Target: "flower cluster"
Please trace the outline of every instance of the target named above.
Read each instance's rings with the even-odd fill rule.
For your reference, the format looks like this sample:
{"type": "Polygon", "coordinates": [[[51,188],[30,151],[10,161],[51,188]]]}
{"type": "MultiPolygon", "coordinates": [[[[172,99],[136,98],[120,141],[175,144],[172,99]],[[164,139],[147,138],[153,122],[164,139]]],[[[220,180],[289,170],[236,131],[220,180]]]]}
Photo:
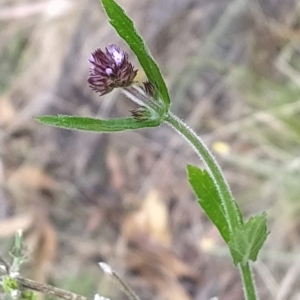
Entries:
{"type": "Polygon", "coordinates": [[[105,50],[105,52],[100,49],[98,49],[90,55],[89,61],[91,64],[90,71],[90,75],[88,79],[88,83],[93,90],[101,95],[107,94],[115,88],[120,87],[126,87],[131,85],[137,73],[132,64],[128,60],[128,54],[115,45],[111,44],[105,50]]]}

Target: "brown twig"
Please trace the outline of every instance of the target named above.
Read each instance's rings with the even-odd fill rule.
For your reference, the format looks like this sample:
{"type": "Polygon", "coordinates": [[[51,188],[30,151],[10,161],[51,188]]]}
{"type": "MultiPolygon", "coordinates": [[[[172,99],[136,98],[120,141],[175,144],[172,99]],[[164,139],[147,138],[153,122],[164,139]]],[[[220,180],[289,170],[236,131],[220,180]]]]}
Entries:
{"type": "Polygon", "coordinates": [[[91,300],[91,299],[59,288],[54,287],[50,285],[39,283],[30,279],[25,278],[21,277],[17,277],[16,279],[17,281],[23,288],[28,289],[48,295],[54,297],[52,296],[57,297],[61,299],[70,300],[91,300]]]}
{"type": "MultiPolygon", "coordinates": [[[[26,278],[20,277],[16,277],[15,279],[18,283],[22,289],[27,289],[45,294],[49,296],[55,297],[66,300],[91,300],[91,299],[59,288],[54,287],[50,285],[39,283],[33,280],[26,278]]],[[[0,254],[0,266],[3,266],[3,273],[9,275],[11,268],[11,266],[9,262],[0,254]]]]}

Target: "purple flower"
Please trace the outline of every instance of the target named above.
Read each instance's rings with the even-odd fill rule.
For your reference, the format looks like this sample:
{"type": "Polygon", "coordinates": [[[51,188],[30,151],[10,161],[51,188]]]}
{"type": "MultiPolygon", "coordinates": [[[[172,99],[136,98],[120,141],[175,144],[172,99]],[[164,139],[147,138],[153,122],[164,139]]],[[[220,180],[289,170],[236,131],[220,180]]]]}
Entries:
{"type": "Polygon", "coordinates": [[[132,64],[128,60],[128,54],[115,45],[112,44],[105,48],[105,53],[100,49],[98,49],[91,54],[89,60],[91,64],[90,71],[90,75],[88,79],[89,86],[96,92],[100,92],[100,96],[110,92],[115,88],[120,87],[126,87],[131,85],[137,73],[132,64]]]}

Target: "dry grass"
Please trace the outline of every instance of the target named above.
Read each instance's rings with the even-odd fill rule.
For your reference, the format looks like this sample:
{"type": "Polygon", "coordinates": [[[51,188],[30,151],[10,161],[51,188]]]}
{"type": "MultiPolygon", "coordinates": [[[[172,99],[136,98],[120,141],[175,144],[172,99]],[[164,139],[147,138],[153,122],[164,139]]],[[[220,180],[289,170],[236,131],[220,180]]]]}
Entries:
{"type": "MultiPolygon", "coordinates": [[[[101,274],[95,262],[106,261],[118,271],[143,299],[208,299],[217,295],[219,299],[240,300],[242,296],[238,275],[218,234],[200,210],[186,180],[185,167],[187,163],[199,164],[195,155],[168,127],[111,135],[99,135],[66,131],[39,125],[30,118],[35,115],[60,113],[106,117],[126,115],[131,105],[116,91],[100,99],[89,90],[86,83],[88,72],[87,57],[92,50],[112,42],[122,44],[109,25],[97,1],[78,2],[70,1],[28,1],[5,1],[0,6],[0,39],[8,42],[0,44],[0,168],[1,191],[0,198],[0,225],[1,251],[7,251],[11,243],[10,236],[20,227],[24,228],[32,255],[31,268],[25,268],[30,276],[40,281],[47,281],[80,293],[94,294],[97,289],[114,299],[124,297],[101,274]]],[[[166,75],[173,99],[172,109],[200,134],[212,149],[222,165],[236,197],[246,216],[266,209],[269,216],[270,235],[258,261],[254,264],[260,299],[293,300],[300,298],[299,274],[300,270],[299,256],[300,166],[300,59],[299,8],[294,0],[250,1],[245,0],[219,1],[124,1],[119,1],[134,19],[166,75]]]]}

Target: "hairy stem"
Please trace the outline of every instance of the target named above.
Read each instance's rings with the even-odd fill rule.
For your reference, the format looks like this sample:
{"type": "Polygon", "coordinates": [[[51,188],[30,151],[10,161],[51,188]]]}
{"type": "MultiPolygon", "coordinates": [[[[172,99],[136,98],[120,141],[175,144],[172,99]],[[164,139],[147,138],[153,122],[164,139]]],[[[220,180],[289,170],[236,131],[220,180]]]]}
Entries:
{"type": "Polygon", "coordinates": [[[253,276],[249,262],[244,266],[240,265],[239,264],[239,269],[241,276],[244,289],[245,299],[248,300],[258,300],[258,297],[256,292],[254,280],[253,276]]]}
{"type": "Polygon", "coordinates": [[[230,232],[235,228],[242,223],[242,220],[237,209],[233,210],[232,205],[235,201],[232,195],[228,185],[224,177],[218,164],[209,150],[201,139],[197,136],[195,132],[191,129],[182,121],[178,117],[171,113],[169,113],[165,120],[167,124],[171,125],[180,135],[184,137],[195,150],[200,157],[204,161],[207,166],[210,173],[215,183],[217,189],[222,200],[222,204],[224,209],[228,224],[230,232]]]}
{"type": "MultiPolygon", "coordinates": [[[[197,136],[195,132],[176,116],[170,112],[165,118],[165,122],[172,127],[182,136],[186,139],[200,157],[205,163],[219,193],[227,220],[230,233],[233,233],[233,229],[242,224],[243,221],[231,192],[222,172],[218,164],[213,156],[201,139],[197,136]]],[[[239,268],[243,282],[245,298],[247,300],[257,300],[258,298],[256,292],[253,278],[250,265],[248,262],[245,266],[240,265],[239,268]]]]}

